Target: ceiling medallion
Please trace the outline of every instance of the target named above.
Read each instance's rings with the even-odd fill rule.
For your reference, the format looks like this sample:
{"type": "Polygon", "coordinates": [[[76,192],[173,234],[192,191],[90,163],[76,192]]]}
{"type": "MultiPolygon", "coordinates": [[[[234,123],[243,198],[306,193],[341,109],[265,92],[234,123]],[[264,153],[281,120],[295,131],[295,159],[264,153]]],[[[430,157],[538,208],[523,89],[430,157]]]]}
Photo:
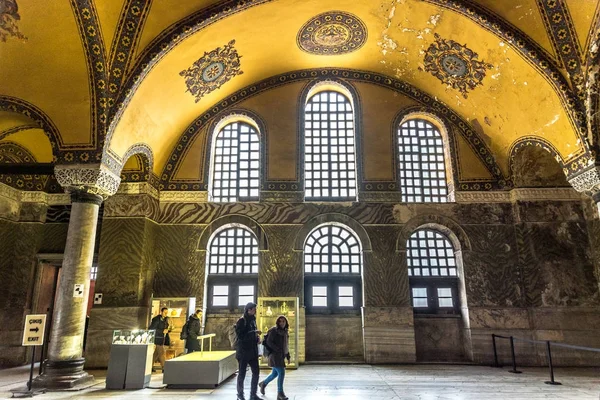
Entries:
{"type": "Polygon", "coordinates": [[[365,24],[357,17],[351,14],[340,11],[330,11],[316,16],[303,25],[298,34],[297,39],[297,43],[300,49],[309,53],[323,55],[335,55],[347,53],[357,50],[365,44],[367,37],[367,30],[365,24]]]}
{"type": "Polygon", "coordinates": [[[184,77],[187,89],[196,99],[196,103],[205,95],[217,89],[234,77],[243,73],[240,69],[240,57],[233,45],[235,44],[235,40],[231,40],[228,44],[223,47],[219,47],[209,52],[205,52],[201,58],[194,62],[191,67],[180,72],[180,75],[184,77]]]}
{"type": "Polygon", "coordinates": [[[18,12],[18,6],[15,0],[0,0],[0,41],[6,42],[9,37],[13,37],[24,41],[28,40],[23,34],[19,32],[16,21],[20,20],[20,16],[18,12]]]}
{"type": "Polygon", "coordinates": [[[482,84],[482,80],[486,75],[486,69],[492,69],[494,65],[477,60],[478,54],[452,40],[448,40],[442,39],[436,32],[435,36],[436,42],[432,43],[425,53],[424,64],[424,70],[429,72],[443,83],[448,85],[460,91],[465,99],[468,97],[467,92],[482,84]]]}

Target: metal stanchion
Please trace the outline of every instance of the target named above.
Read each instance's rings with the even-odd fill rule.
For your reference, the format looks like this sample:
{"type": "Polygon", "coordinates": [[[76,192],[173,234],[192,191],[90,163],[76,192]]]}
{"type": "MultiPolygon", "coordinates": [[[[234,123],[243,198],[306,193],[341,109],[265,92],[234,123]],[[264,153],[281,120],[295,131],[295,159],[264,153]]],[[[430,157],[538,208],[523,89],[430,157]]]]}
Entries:
{"type": "Polygon", "coordinates": [[[493,347],[494,355],[494,367],[498,368],[499,367],[497,350],[496,343],[496,335],[494,334],[492,334],[493,347]]]}
{"type": "Polygon", "coordinates": [[[551,346],[550,341],[546,341],[546,345],[547,355],[550,373],[550,381],[545,381],[545,384],[557,385],[561,385],[561,383],[554,380],[554,375],[552,359],[551,350],[551,346]]]}
{"type": "Polygon", "coordinates": [[[514,345],[514,341],[513,336],[510,336],[511,355],[512,357],[512,366],[513,366],[512,370],[508,371],[508,372],[513,373],[522,373],[522,371],[518,371],[516,368],[516,362],[514,345]]]}

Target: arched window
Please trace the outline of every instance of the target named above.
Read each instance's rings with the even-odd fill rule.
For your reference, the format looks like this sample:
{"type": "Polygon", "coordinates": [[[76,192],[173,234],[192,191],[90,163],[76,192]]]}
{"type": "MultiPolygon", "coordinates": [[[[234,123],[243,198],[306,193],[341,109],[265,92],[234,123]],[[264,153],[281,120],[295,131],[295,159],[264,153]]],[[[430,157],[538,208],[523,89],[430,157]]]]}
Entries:
{"type": "Polygon", "coordinates": [[[407,259],[412,301],[414,311],[418,313],[449,314],[458,313],[459,308],[458,293],[458,272],[454,249],[449,239],[443,234],[437,231],[429,229],[421,229],[414,232],[409,239],[407,245],[407,259]]]}
{"type": "Polygon", "coordinates": [[[260,144],[257,130],[251,125],[242,121],[226,124],[219,132],[214,142],[213,163],[210,191],[210,200],[216,202],[254,201],[259,200],[260,176],[260,144]]]}
{"type": "Polygon", "coordinates": [[[234,311],[243,308],[247,303],[256,301],[258,277],[258,243],[254,234],[245,227],[230,225],[216,232],[209,243],[207,258],[208,274],[207,278],[208,296],[208,308],[213,311],[226,309],[234,311]]]}
{"type": "Polygon", "coordinates": [[[438,129],[428,121],[421,119],[410,119],[401,124],[398,130],[398,140],[400,184],[403,202],[448,202],[448,189],[444,155],[443,139],[438,129]]]}
{"type": "Polygon", "coordinates": [[[305,109],[304,136],[305,136],[304,155],[305,190],[305,200],[351,201],[356,200],[356,184],[355,130],[353,106],[351,102],[347,96],[337,91],[327,90],[316,93],[308,99],[305,109]]]}
{"type": "Polygon", "coordinates": [[[362,254],[360,242],[354,232],[345,226],[338,224],[325,224],[316,228],[308,235],[304,247],[305,297],[305,304],[309,313],[333,313],[359,309],[362,303],[362,254]]]}

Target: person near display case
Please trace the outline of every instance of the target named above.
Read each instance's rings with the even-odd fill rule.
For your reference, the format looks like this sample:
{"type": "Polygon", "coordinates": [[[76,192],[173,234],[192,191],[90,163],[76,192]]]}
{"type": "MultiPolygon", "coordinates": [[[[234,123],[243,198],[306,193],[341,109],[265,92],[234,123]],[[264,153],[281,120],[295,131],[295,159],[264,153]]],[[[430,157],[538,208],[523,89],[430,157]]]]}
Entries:
{"type": "Polygon", "coordinates": [[[164,307],[160,310],[160,314],[152,318],[149,328],[151,330],[155,330],[155,341],[154,339],[155,349],[153,359],[153,364],[158,361],[161,366],[161,370],[164,371],[164,366],[166,358],[166,351],[165,346],[170,346],[170,339],[168,334],[170,330],[170,322],[168,316],[168,308],[164,307]]]}
{"type": "Polygon", "coordinates": [[[277,377],[277,400],[288,400],[283,390],[283,386],[285,375],[285,360],[290,364],[289,341],[289,324],[287,318],[282,315],[277,318],[276,325],[270,329],[267,333],[263,344],[267,354],[268,366],[272,368],[271,374],[263,381],[259,383],[260,391],[264,396],[266,386],[277,377]]]}
{"type": "Polygon", "coordinates": [[[237,322],[235,326],[235,331],[237,336],[236,353],[236,358],[238,361],[237,393],[237,400],[245,400],[244,393],[244,383],[247,367],[250,366],[252,373],[251,383],[250,400],[262,400],[257,394],[259,375],[259,361],[258,346],[262,332],[257,329],[256,320],[256,304],[250,301],[245,307],[243,316],[237,322]]]}
{"type": "Polygon", "coordinates": [[[186,322],[187,335],[185,347],[188,354],[196,351],[200,351],[201,349],[200,343],[198,338],[201,334],[201,324],[200,317],[201,319],[202,310],[196,310],[196,312],[189,317],[187,324],[186,322]]]}

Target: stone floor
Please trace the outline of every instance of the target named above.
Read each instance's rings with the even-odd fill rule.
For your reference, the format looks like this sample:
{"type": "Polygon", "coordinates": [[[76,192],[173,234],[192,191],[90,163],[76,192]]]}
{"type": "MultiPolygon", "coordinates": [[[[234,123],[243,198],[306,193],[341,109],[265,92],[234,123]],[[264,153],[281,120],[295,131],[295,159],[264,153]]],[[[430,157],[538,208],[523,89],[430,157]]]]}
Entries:
{"type": "MultiPolygon", "coordinates": [[[[430,365],[374,366],[366,365],[305,365],[295,371],[288,371],[285,387],[287,396],[295,400],[341,399],[346,400],[364,399],[375,400],[452,400],[467,399],[471,400],[522,399],[532,400],[543,399],[575,399],[579,400],[600,399],[600,369],[562,368],[556,370],[556,380],[562,382],[561,386],[545,385],[544,381],[548,379],[546,368],[523,368],[523,374],[508,374],[507,368],[499,369],[478,366],[430,365]]],[[[39,395],[35,399],[125,399],[129,400],[148,399],[197,399],[214,400],[235,399],[235,376],[223,383],[219,388],[212,390],[179,390],[162,388],[162,374],[154,374],[150,388],[134,391],[108,391],[104,389],[105,371],[90,371],[96,378],[95,386],[76,392],[56,392],[39,395]]],[[[10,389],[23,388],[28,377],[28,368],[21,367],[13,369],[0,371],[0,398],[11,397],[10,389]]],[[[276,386],[274,381],[267,389],[266,400],[274,400],[276,396],[276,386]]],[[[260,375],[267,374],[265,369],[260,375]]]]}

